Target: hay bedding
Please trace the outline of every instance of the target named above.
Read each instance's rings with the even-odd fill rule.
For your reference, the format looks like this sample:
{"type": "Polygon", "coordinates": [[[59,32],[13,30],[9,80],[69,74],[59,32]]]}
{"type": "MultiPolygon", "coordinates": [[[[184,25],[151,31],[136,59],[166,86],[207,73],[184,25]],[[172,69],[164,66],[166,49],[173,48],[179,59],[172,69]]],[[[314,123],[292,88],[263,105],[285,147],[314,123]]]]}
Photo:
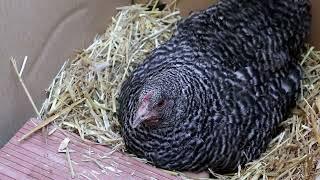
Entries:
{"type": "MultiPolygon", "coordinates": [[[[117,102],[117,96],[121,84],[132,70],[143,61],[150,51],[169,39],[175,28],[176,22],[181,19],[179,12],[174,8],[175,4],[173,2],[169,7],[161,11],[141,5],[135,5],[119,8],[118,14],[112,19],[112,23],[102,35],[96,37],[92,45],[78,53],[75,59],[66,61],[50,86],[47,90],[47,97],[40,112],[43,122],[36,130],[50,123],[56,126],[49,134],[59,127],[76,133],[83,139],[111,146],[117,150],[126,151],[120,135],[116,112],[117,102]]],[[[319,129],[320,101],[320,52],[316,51],[311,47],[300,63],[304,66],[305,77],[302,83],[301,96],[292,116],[282,124],[284,131],[272,141],[267,151],[257,160],[248,164],[244,167],[239,168],[238,174],[220,175],[208,170],[219,179],[314,179],[319,172],[320,166],[319,161],[319,152],[320,136],[319,129]]],[[[32,131],[22,138],[26,138],[32,131]]],[[[181,174],[170,172],[177,175],[181,174]]]]}

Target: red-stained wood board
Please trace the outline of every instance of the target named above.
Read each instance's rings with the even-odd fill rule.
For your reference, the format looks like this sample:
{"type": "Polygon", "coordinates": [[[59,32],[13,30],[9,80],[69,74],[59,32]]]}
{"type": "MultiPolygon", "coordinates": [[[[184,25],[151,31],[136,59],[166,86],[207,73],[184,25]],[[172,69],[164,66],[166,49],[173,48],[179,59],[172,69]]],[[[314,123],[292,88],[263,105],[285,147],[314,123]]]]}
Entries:
{"type": "Polygon", "coordinates": [[[36,126],[33,120],[29,120],[4,147],[0,149],[0,180],[13,179],[19,179],[23,180],[34,179],[93,179],[147,179],[152,180],[159,179],[182,179],[182,178],[171,175],[159,169],[143,163],[120,152],[116,151],[114,152],[111,148],[81,140],[77,135],[59,129],[45,138],[40,130],[28,138],[20,142],[18,140],[29,131],[36,126]],[[67,136],[70,140],[68,145],[70,161],[67,160],[67,154],[63,152],[57,152],[61,143],[67,136]],[[75,175],[72,178],[71,167],[75,175]],[[71,166],[69,164],[71,161],[71,166]]]}

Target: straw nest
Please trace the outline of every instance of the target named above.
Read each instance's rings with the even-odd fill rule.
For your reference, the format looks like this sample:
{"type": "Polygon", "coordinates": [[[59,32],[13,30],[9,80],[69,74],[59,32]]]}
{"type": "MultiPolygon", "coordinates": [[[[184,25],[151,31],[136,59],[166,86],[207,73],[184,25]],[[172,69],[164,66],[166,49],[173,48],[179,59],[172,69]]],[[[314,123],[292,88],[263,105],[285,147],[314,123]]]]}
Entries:
{"type": "MultiPolygon", "coordinates": [[[[121,84],[135,67],[142,62],[151,50],[168,40],[174,31],[177,21],[181,19],[179,11],[175,10],[173,2],[169,7],[161,11],[141,5],[135,5],[119,8],[118,14],[113,18],[111,24],[103,34],[95,38],[93,44],[86,49],[78,52],[76,58],[66,61],[48,89],[48,97],[45,101],[40,112],[43,120],[55,120],[53,124],[64,129],[77,133],[80,137],[94,142],[111,146],[119,150],[125,151],[123,142],[119,132],[119,124],[117,120],[117,95],[121,84]]],[[[320,53],[311,47],[307,54],[301,58],[305,75],[302,84],[301,97],[294,111],[294,115],[281,124],[285,130],[271,142],[267,152],[263,154],[261,158],[240,168],[237,174],[223,175],[214,174],[216,178],[223,179],[309,179],[315,177],[320,167],[317,160],[320,151],[318,147],[320,142],[319,125],[318,119],[320,114],[320,53]]]]}

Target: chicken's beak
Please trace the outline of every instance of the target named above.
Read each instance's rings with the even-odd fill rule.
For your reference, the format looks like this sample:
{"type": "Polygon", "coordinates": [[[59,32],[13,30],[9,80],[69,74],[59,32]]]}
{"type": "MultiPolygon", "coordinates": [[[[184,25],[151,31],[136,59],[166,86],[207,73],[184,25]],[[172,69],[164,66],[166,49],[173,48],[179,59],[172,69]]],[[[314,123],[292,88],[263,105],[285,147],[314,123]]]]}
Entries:
{"type": "Polygon", "coordinates": [[[150,111],[148,109],[148,104],[142,104],[138,109],[132,122],[131,123],[131,127],[134,128],[138,127],[142,122],[149,118],[150,114],[150,111]]]}

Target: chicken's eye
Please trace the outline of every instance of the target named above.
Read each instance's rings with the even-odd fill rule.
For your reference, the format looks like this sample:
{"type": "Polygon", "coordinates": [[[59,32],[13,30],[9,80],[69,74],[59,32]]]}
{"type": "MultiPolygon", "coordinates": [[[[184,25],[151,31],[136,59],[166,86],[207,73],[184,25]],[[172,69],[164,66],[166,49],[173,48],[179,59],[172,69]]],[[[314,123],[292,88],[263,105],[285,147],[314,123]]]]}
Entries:
{"type": "Polygon", "coordinates": [[[160,100],[157,105],[159,107],[163,107],[165,105],[165,101],[164,100],[160,100]]]}

